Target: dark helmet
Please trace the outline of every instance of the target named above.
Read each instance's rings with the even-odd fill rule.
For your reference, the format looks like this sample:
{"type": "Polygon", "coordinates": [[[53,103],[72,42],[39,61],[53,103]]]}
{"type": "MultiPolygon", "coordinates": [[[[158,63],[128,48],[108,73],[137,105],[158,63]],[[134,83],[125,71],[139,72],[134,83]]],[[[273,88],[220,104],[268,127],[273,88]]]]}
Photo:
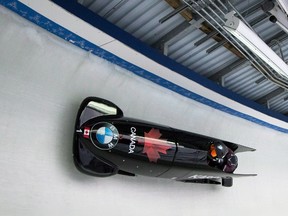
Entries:
{"type": "Polygon", "coordinates": [[[223,171],[229,173],[230,173],[234,172],[238,165],[238,159],[236,155],[231,151],[228,151],[230,152],[226,155],[225,162],[225,166],[223,167],[223,171]]]}
{"type": "Polygon", "coordinates": [[[218,142],[214,143],[213,142],[210,146],[210,148],[209,153],[212,158],[217,159],[215,158],[219,159],[223,159],[226,155],[228,152],[229,151],[227,146],[225,144],[218,142]]]}
{"type": "Polygon", "coordinates": [[[227,146],[226,145],[219,142],[214,142],[212,143],[211,144],[208,153],[208,159],[207,157],[208,163],[209,165],[213,167],[218,167],[216,168],[222,169],[222,168],[225,164],[224,159],[226,155],[229,151],[227,146]]]}

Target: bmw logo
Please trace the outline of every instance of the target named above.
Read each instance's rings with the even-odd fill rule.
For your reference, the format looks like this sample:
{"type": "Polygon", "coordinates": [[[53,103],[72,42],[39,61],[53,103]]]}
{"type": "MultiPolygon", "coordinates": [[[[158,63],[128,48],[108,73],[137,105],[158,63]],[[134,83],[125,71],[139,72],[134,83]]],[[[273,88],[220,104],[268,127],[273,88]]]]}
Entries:
{"type": "Polygon", "coordinates": [[[103,122],[102,122],[95,124],[91,129],[91,135],[90,137],[93,144],[98,148],[102,150],[109,150],[113,148],[117,145],[119,137],[119,134],[117,128],[113,125],[109,123],[103,122]]]}

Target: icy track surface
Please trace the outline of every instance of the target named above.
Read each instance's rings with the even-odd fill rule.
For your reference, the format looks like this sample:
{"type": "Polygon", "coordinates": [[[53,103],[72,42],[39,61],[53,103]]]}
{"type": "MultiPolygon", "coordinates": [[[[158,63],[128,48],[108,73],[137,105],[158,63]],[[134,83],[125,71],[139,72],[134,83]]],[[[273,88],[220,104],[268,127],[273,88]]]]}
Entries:
{"type": "Polygon", "coordinates": [[[67,215],[71,216],[86,215],[163,215],[167,216],[184,215],[268,215],[284,215],[287,209],[288,191],[287,183],[288,175],[288,136],[216,110],[185,98],[153,84],[61,40],[6,10],[0,6],[0,51],[0,112],[1,128],[0,145],[0,212],[2,216],[19,215],[23,216],[40,215],[67,215]],[[98,96],[112,101],[122,108],[126,116],[134,117],[219,138],[256,148],[256,152],[239,155],[240,165],[238,172],[258,173],[257,177],[235,179],[233,188],[226,188],[210,185],[186,184],[163,179],[143,177],[139,176],[135,178],[120,176],[108,178],[94,178],[80,173],[75,169],[72,159],[72,143],[73,127],[77,110],[82,100],[88,96],[98,96]]]}

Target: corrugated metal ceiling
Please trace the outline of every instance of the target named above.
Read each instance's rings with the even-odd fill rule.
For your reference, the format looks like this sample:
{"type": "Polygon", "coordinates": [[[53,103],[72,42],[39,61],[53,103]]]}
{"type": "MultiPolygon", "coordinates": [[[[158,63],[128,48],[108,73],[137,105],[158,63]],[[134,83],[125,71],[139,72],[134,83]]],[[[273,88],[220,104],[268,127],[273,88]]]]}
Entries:
{"type": "MultiPolygon", "coordinates": [[[[185,6],[185,1],[175,0],[112,0],[108,1],[98,0],[78,0],[78,2],[91,10],[152,47],[159,49],[166,55],[177,62],[214,81],[226,88],[260,104],[283,114],[288,115],[288,94],[285,89],[266,79],[261,72],[256,69],[244,58],[225,40],[217,32],[192,10],[188,7],[165,21],[161,19],[180,8],[185,6]],[[201,43],[200,39],[205,39],[201,43]]],[[[269,21],[270,14],[264,12],[261,6],[266,1],[252,0],[247,0],[243,1],[237,0],[232,1],[222,0],[212,0],[204,2],[209,2],[230,10],[231,10],[230,2],[241,14],[254,30],[276,53],[280,55],[280,47],[283,54],[284,60],[288,60],[288,35],[277,25],[269,21]]],[[[216,14],[211,13],[213,17],[217,18],[216,14]]]]}

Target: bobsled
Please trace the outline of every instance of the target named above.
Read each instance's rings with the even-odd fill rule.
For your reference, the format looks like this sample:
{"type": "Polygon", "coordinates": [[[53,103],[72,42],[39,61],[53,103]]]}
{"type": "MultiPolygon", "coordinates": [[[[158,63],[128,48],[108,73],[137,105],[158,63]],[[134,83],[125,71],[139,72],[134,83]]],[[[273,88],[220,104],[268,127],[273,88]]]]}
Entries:
{"type": "Polygon", "coordinates": [[[130,176],[142,175],[147,176],[165,178],[187,183],[196,183],[217,184],[228,187],[231,187],[233,183],[233,177],[254,176],[256,174],[235,174],[238,164],[238,160],[236,153],[248,151],[254,151],[255,149],[226,141],[157,124],[136,119],[125,117],[121,109],[113,103],[105,99],[94,97],[88,97],[81,104],[77,115],[74,134],[73,155],[75,165],[79,171],[85,174],[100,177],[106,177],[118,174],[130,176]]]}

